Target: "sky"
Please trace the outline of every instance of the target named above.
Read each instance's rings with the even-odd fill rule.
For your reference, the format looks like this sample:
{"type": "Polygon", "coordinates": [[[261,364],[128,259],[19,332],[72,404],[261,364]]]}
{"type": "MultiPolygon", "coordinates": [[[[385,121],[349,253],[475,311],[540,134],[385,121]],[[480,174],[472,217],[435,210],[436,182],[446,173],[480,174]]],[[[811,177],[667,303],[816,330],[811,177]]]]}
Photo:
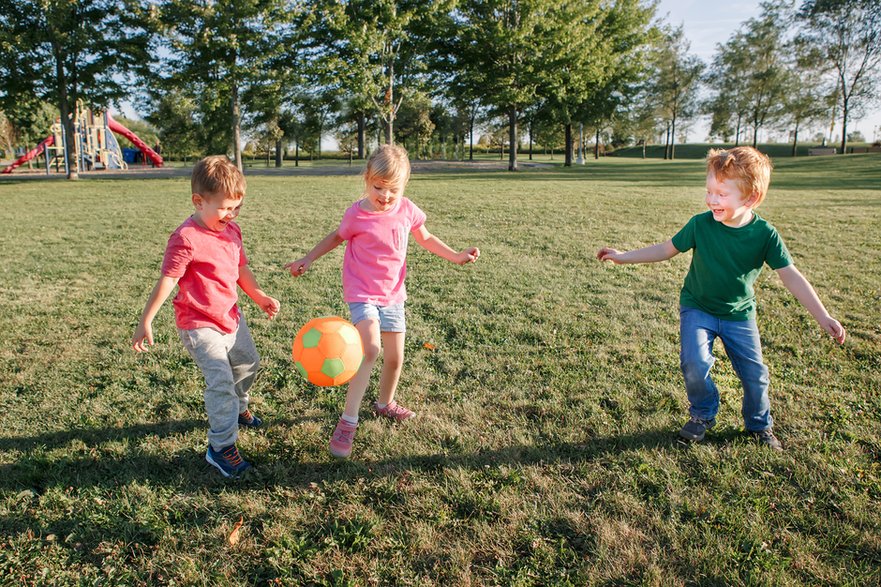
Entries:
{"type": "MultiPolygon", "coordinates": [[[[682,25],[685,36],[691,43],[691,53],[699,57],[706,63],[711,62],[717,44],[723,43],[748,19],[760,15],[760,1],[732,0],[728,2],[716,2],[705,0],[660,0],[656,14],[666,22],[674,26],[682,25]]],[[[881,140],[881,106],[877,106],[865,118],[859,121],[848,120],[848,131],[859,129],[867,140],[881,140]]],[[[696,124],[689,137],[692,140],[704,140],[706,132],[706,124],[696,124]]],[[[840,121],[836,121],[836,128],[840,125],[840,121]]]]}

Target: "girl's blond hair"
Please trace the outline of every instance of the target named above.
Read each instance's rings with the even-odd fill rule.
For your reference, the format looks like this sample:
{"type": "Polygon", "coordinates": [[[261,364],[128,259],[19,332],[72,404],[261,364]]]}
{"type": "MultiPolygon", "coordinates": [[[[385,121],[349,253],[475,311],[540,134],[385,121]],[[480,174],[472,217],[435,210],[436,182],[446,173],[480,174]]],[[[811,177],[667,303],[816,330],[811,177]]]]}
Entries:
{"type": "Polygon", "coordinates": [[[394,145],[382,145],[369,156],[363,175],[365,183],[375,179],[386,184],[393,184],[406,185],[409,179],[411,169],[407,151],[402,147],[394,145]]]}
{"type": "Polygon", "coordinates": [[[734,180],[743,194],[748,198],[754,195],[755,199],[752,208],[758,207],[764,199],[767,193],[770,181],[770,174],[773,166],[768,156],[751,147],[743,146],[727,150],[723,149],[713,149],[708,152],[707,159],[707,172],[712,173],[716,179],[722,181],[730,179],[734,180]]]}

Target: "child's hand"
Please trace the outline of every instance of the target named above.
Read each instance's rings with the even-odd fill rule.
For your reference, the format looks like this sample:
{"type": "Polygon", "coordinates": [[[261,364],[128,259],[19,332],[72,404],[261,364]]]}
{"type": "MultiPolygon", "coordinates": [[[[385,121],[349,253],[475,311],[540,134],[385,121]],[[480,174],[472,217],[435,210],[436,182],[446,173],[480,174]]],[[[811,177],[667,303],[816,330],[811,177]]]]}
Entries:
{"type": "Polygon", "coordinates": [[[265,312],[271,321],[278,313],[280,309],[280,302],[276,299],[269,296],[265,296],[257,302],[259,307],[265,312]]]}
{"type": "Polygon", "coordinates": [[[296,261],[286,264],[284,267],[288,269],[293,277],[298,277],[304,274],[311,267],[312,261],[306,257],[304,257],[296,261]]]}
{"type": "Polygon", "coordinates": [[[596,255],[596,258],[601,261],[611,261],[619,265],[620,261],[619,259],[622,252],[612,248],[604,247],[598,251],[596,255]]]}
{"type": "Polygon", "coordinates": [[[824,320],[818,321],[822,327],[834,340],[842,345],[846,337],[846,330],[837,320],[830,316],[827,316],[824,320]]]}
{"type": "Polygon", "coordinates": [[[132,337],[132,348],[139,353],[147,351],[147,347],[154,345],[152,330],[152,325],[149,323],[139,323],[132,337]]]}
{"type": "Polygon", "coordinates": [[[480,250],[476,247],[471,247],[464,250],[459,253],[455,262],[459,265],[464,265],[468,263],[474,263],[478,259],[480,255],[480,250]]]}

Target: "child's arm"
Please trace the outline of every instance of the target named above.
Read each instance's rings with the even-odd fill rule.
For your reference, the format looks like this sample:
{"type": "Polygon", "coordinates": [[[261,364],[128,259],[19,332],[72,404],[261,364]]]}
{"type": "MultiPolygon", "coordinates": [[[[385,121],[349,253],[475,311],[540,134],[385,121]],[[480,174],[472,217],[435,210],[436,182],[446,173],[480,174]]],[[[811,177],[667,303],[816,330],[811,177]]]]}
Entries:
{"type": "Polygon", "coordinates": [[[244,292],[249,297],[268,315],[269,319],[273,319],[280,309],[280,302],[276,299],[269,296],[262,291],[257,283],[256,278],[248,265],[239,266],[239,278],[237,283],[244,292]]]}
{"type": "Polygon", "coordinates": [[[447,245],[439,238],[431,234],[423,225],[413,232],[414,238],[418,244],[430,252],[451,262],[461,265],[468,263],[473,263],[480,257],[480,250],[476,247],[470,247],[457,252],[447,245]]]}
{"type": "Polygon", "coordinates": [[[680,252],[673,244],[672,239],[668,241],[644,248],[623,252],[607,247],[602,248],[597,252],[596,256],[598,260],[603,261],[609,260],[616,264],[624,264],[647,263],[664,261],[676,256],[680,252]]]}
{"type": "Polygon", "coordinates": [[[799,301],[830,336],[840,344],[844,342],[846,335],[845,328],[834,318],[828,312],[810,284],[794,265],[789,265],[776,271],[784,285],[799,301]]]}
{"type": "Polygon", "coordinates": [[[132,348],[138,352],[142,352],[146,351],[148,346],[152,346],[154,343],[152,329],[152,321],[162,305],[177,285],[179,278],[170,277],[163,275],[157,282],[148,300],[132,338],[132,348]]]}
{"type": "Polygon", "coordinates": [[[305,257],[287,264],[284,267],[290,270],[291,276],[298,277],[306,272],[314,261],[331,251],[345,241],[340,236],[336,228],[317,244],[305,257]]]}

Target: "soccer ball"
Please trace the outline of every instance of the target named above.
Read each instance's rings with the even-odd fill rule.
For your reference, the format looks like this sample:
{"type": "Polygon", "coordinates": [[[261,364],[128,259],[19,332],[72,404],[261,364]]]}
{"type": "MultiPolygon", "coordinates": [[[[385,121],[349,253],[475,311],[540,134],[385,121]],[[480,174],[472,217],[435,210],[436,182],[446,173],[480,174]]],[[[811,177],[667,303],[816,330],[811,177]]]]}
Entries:
{"type": "Polygon", "coordinates": [[[363,359],[363,348],[359,332],[351,323],[339,317],[323,317],[310,320],[298,332],[292,345],[292,357],[299,372],[315,386],[335,386],[344,384],[354,377],[363,359]]]}

